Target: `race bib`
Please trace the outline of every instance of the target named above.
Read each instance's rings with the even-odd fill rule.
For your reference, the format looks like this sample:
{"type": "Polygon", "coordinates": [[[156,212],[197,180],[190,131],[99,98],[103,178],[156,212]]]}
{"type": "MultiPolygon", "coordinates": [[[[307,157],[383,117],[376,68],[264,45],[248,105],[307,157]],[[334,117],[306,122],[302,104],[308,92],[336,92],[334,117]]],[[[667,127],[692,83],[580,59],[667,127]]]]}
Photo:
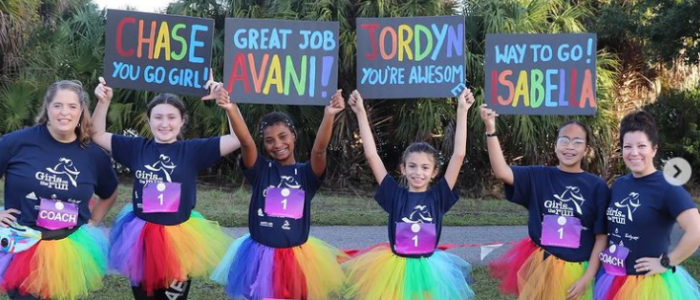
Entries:
{"type": "Polygon", "coordinates": [[[58,200],[40,198],[40,207],[38,217],[36,221],[37,226],[50,230],[55,230],[73,227],[77,225],[78,219],[78,213],[79,211],[78,206],[74,203],[65,202],[58,200]]]}
{"type": "Polygon", "coordinates": [[[148,182],[143,188],[142,196],[142,208],[144,213],[172,213],[178,211],[180,203],[181,187],[180,183],[172,183],[166,182],[152,183],[148,182]]]}
{"type": "Polygon", "coordinates": [[[629,249],[621,245],[612,245],[599,254],[600,261],[602,262],[605,272],[611,275],[622,276],[626,276],[625,260],[629,253],[629,249]]]}
{"type": "Polygon", "coordinates": [[[542,225],[541,242],[542,245],[579,249],[582,226],[580,220],[574,217],[553,215],[545,215],[542,225]]]}
{"type": "Polygon", "coordinates": [[[305,192],[301,189],[279,188],[273,187],[269,187],[266,192],[265,207],[264,206],[265,213],[271,216],[297,219],[301,219],[303,216],[305,201],[305,192]]]}
{"type": "Polygon", "coordinates": [[[396,222],[396,241],[395,245],[397,253],[409,255],[433,253],[436,245],[436,229],[435,224],[427,223],[415,223],[415,224],[400,222],[396,222]]]}

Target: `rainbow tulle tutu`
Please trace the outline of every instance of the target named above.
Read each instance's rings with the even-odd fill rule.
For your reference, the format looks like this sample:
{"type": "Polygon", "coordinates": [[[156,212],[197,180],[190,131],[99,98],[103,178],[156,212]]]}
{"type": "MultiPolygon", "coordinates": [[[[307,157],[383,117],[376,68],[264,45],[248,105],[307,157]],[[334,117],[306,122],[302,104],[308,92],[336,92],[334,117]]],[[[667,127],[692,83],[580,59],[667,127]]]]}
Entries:
{"type": "Polygon", "coordinates": [[[217,268],[210,278],[225,286],[225,291],[232,298],[260,299],[267,298],[290,299],[311,299],[315,300],[332,299],[337,299],[345,279],[340,263],[348,259],[346,254],[318,239],[310,237],[306,243],[300,246],[288,248],[274,248],[265,246],[254,241],[247,235],[238,239],[230,248],[217,268]]]}
{"type": "Polygon", "coordinates": [[[109,266],[130,279],[132,286],[140,286],[151,296],[156,290],[165,289],[174,281],[183,281],[196,277],[209,276],[225,253],[232,240],[229,236],[222,231],[217,222],[207,220],[200,214],[194,211],[186,222],[176,225],[168,226],[150,223],[135,216],[132,205],[128,204],[118,215],[110,235],[111,248],[109,255],[109,266]]]}
{"type": "Polygon", "coordinates": [[[600,272],[595,286],[595,299],[600,300],[681,300],[700,299],[700,287],[698,283],[683,267],[677,266],[675,273],[669,270],[664,273],[647,277],[643,276],[617,276],[608,274],[603,271],[600,272]]]}
{"type": "Polygon", "coordinates": [[[344,293],[345,298],[350,299],[375,300],[410,300],[429,299],[433,300],[450,299],[456,300],[473,298],[474,294],[467,282],[471,267],[467,262],[455,255],[439,250],[435,251],[429,258],[406,258],[395,255],[388,244],[380,244],[357,256],[343,265],[348,277],[344,293]]]}
{"type": "MultiPolygon", "coordinates": [[[[534,299],[543,300],[550,299],[555,300],[566,299],[568,289],[583,276],[588,266],[588,262],[569,262],[550,255],[545,258],[545,251],[538,247],[531,239],[527,238],[520,241],[501,257],[490,263],[489,270],[492,276],[501,280],[500,290],[503,294],[516,296],[520,299],[534,299]]],[[[593,300],[593,283],[580,299],[587,300],[593,300]]]]}
{"type": "Polygon", "coordinates": [[[0,278],[1,286],[4,291],[16,290],[23,294],[30,294],[37,298],[58,300],[83,298],[87,297],[89,292],[102,288],[102,279],[106,272],[108,244],[106,236],[102,229],[89,225],[83,225],[69,236],[58,240],[42,240],[25,251],[12,254],[0,252],[0,278]]]}

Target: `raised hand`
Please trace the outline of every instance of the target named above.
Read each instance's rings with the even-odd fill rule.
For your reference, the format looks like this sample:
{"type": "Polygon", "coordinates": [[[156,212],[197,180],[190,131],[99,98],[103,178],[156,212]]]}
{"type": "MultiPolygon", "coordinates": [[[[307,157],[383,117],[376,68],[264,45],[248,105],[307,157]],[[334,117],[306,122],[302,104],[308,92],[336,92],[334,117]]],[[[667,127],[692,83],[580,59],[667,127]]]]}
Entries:
{"type": "Polygon", "coordinates": [[[113,92],[112,88],[108,87],[104,78],[100,76],[99,79],[100,83],[95,89],[94,93],[100,103],[109,104],[113,96],[113,92]]]}
{"type": "Polygon", "coordinates": [[[231,101],[227,91],[223,88],[223,83],[221,87],[223,91],[216,100],[217,105],[218,105],[222,108],[228,110],[233,108],[235,104],[231,101]]]}
{"type": "Polygon", "coordinates": [[[466,108],[467,110],[471,107],[475,100],[473,95],[470,89],[469,88],[465,88],[460,94],[458,97],[458,106],[466,108]]]}
{"type": "Polygon", "coordinates": [[[359,91],[355,90],[354,90],[350,96],[348,102],[352,111],[356,114],[360,113],[365,111],[363,100],[363,99],[359,91]]]}
{"type": "Polygon", "coordinates": [[[328,106],[326,106],[325,111],[331,115],[335,115],[340,112],[345,108],[345,101],[342,95],[342,90],[337,90],[331,98],[331,100],[328,106]]]}
{"type": "Polygon", "coordinates": [[[215,81],[213,75],[213,71],[211,68],[209,74],[209,79],[206,83],[204,87],[205,89],[209,89],[210,93],[207,95],[201,98],[202,101],[219,99],[224,93],[226,93],[226,97],[228,97],[228,93],[227,92],[223,87],[223,83],[215,81]]]}
{"type": "Polygon", "coordinates": [[[484,123],[487,132],[491,133],[496,130],[496,125],[495,123],[496,117],[500,116],[495,111],[489,108],[488,108],[486,104],[482,104],[480,107],[480,116],[484,123]]]}

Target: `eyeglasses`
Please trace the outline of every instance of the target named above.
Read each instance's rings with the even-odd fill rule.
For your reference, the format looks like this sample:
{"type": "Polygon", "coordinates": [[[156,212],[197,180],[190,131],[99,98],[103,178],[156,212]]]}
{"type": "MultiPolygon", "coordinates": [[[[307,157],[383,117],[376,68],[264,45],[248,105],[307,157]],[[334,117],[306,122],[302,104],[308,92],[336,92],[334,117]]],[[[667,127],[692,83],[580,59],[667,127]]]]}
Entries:
{"type": "Polygon", "coordinates": [[[573,140],[567,137],[559,137],[557,140],[557,145],[560,146],[564,147],[568,146],[572,144],[573,148],[580,149],[584,148],[586,145],[586,141],[583,139],[578,138],[574,138],[573,140]]]}

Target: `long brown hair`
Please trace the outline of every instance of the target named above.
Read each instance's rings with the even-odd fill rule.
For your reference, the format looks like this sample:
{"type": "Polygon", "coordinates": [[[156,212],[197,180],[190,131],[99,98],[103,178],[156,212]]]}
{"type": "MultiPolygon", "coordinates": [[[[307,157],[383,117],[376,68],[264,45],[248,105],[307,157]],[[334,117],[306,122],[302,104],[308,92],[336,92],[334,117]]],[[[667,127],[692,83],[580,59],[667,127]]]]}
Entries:
{"type": "Polygon", "coordinates": [[[89,99],[88,95],[84,90],[82,85],[79,81],[73,80],[63,80],[54,83],[49,87],[44,98],[42,109],[37,117],[37,124],[47,125],[48,121],[48,107],[53,101],[58,91],[63,90],[74,91],[78,96],[82,110],[81,116],[78,125],[75,129],[76,134],[81,147],[86,147],[91,141],[90,137],[91,121],[91,116],[89,110],[89,99]]]}

